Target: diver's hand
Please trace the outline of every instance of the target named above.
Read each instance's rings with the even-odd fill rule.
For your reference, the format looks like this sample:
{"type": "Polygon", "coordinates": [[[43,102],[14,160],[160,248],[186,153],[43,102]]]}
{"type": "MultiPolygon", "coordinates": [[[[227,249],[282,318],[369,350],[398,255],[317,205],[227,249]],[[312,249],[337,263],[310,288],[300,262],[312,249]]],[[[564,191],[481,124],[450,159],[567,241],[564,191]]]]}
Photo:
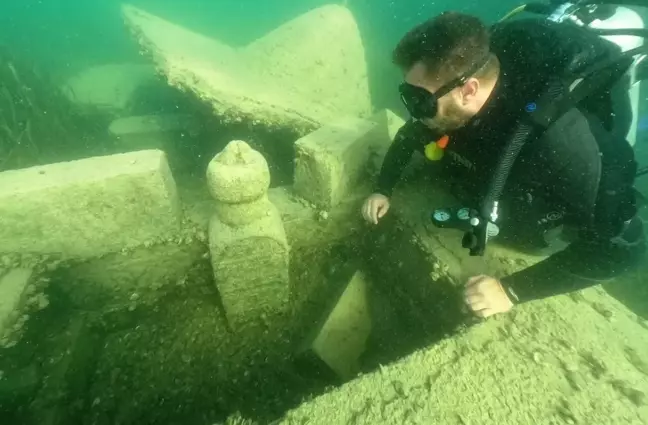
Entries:
{"type": "Polygon", "coordinates": [[[362,208],[362,215],[366,221],[373,224],[377,224],[379,219],[381,219],[388,211],[390,207],[390,203],[389,198],[383,195],[378,193],[374,193],[367,198],[362,208]]]}
{"type": "Polygon", "coordinates": [[[486,318],[495,314],[507,312],[513,308],[513,303],[508,296],[501,284],[497,279],[484,275],[480,275],[469,279],[465,287],[464,295],[464,299],[470,310],[479,317],[486,318]]]}

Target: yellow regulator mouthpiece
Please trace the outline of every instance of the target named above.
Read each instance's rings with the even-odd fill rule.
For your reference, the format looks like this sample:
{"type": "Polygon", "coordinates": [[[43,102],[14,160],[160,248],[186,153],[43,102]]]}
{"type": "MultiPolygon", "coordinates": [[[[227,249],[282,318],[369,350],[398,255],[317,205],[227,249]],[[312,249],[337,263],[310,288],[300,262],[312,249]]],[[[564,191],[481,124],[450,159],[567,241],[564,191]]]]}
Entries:
{"type": "Polygon", "coordinates": [[[445,135],[435,142],[432,142],[425,146],[424,152],[427,159],[431,161],[437,161],[442,159],[444,155],[444,151],[449,141],[449,136],[445,135]]]}

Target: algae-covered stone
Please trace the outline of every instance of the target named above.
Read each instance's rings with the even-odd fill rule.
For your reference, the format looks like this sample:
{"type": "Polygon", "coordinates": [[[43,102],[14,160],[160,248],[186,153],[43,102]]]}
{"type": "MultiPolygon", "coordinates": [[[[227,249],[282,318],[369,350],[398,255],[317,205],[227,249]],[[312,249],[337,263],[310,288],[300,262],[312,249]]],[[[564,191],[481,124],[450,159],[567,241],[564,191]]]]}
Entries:
{"type": "Polygon", "coordinates": [[[267,162],[261,153],[253,149],[246,143],[242,141],[232,141],[218,154],[214,158],[210,163],[207,170],[207,176],[210,192],[214,198],[221,202],[231,204],[246,203],[257,199],[266,194],[270,184],[270,174],[267,162]]]}
{"type": "Polygon", "coordinates": [[[146,64],[117,63],[97,66],[84,69],[69,78],[63,87],[64,94],[72,101],[84,106],[94,107],[116,114],[120,114],[127,110],[138,88],[155,81],[156,76],[154,67],[146,64]]]}
{"type": "Polygon", "coordinates": [[[224,43],[169,22],[130,5],[122,7],[125,21],[132,34],[172,86],[182,89],[209,103],[217,114],[224,118],[238,121],[245,119],[268,125],[292,127],[304,133],[340,116],[366,117],[372,113],[364,48],[358,27],[350,10],[340,5],[330,4],[310,11],[284,24],[262,37],[241,48],[234,48],[224,43]]]}
{"type": "Polygon", "coordinates": [[[316,355],[332,370],[345,380],[351,378],[360,371],[359,362],[360,356],[364,353],[371,328],[371,318],[368,294],[368,287],[364,273],[357,270],[349,280],[333,304],[326,312],[325,316],[319,325],[308,347],[316,355]]]}
{"type": "Polygon", "coordinates": [[[0,176],[0,252],[57,254],[67,257],[91,257],[139,245],[151,240],[173,236],[179,229],[181,212],[175,182],[168,165],[165,153],[156,149],[122,154],[103,156],[3,172],[0,176]]]}
{"type": "Polygon", "coordinates": [[[6,273],[0,274],[0,346],[12,332],[14,325],[21,315],[27,298],[27,290],[33,271],[29,269],[12,269],[6,273]]]}
{"type": "Polygon", "coordinates": [[[220,295],[229,321],[234,325],[249,319],[256,319],[283,312],[288,303],[288,246],[284,228],[279,211],[268,199],[267,194],[270,179],[268,165],[262,155],[241,141],[232,141],[210,162],[207,173],[209,189],[215,199],[216,211],[209,224],[209,243],[212,265],[220,295]]]}
{"type": "Polygon", "coordinates": [[[646,397],[648,386],[644,366],[648,361],[644,347],[648,346],[648,334],[634,314],[599,288],[585,290],[581,300],[575,302],[570,296],[562,296],[518,306],[515,311],[471,327],[467,331],[429,347],[413,352],[410,356],[348,383],[289,412],[279,424],[294,425],[306,422],[313,425],[348,424],[366,425],[419,424],[472,424],[489,425],[556,424],[645,425],[646,397]],[[615,312],[616,320],[612,323],[592,306],[601,303],[615,312]]]}
{"type": "Polygon", "coordinates": [[[323,208],[330,208],[340,203],[352,192],[366,171],[370,161],[371,147],[380,142],[389,139],[385,129],[372,121],[348,117],[333,122],[303,137],[296,142],[295,176],[294,189],[296,193],[305,199],[323,208]]]}
{"type": "Polygon", "coordinates": [[[220,220],[228,225],[237,226],[251,223],[272,213],[273,207],[267,197],[267,193],[270,183],[270,174],[267,162],[261,153],[252,149],[248,144],[242,141],[232,141],[209,163],[207,171],[207,178],[209,190],[216,201],[215,210],[220,220]]]}

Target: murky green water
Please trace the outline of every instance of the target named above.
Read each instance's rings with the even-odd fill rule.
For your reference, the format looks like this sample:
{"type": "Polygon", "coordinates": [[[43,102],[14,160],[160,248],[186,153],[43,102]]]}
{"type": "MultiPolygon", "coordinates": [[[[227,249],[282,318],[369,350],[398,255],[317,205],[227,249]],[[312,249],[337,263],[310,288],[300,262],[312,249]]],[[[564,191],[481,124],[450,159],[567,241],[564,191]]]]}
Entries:
{"type": "MultiPolygon", "coordinates": [[[[359,222],[359,203],[368,180],[340,208],[321,208],[281,190],[295,181],[294,142],[314,129],[223,118],[214,109],[219,99],[201,99],[196,92],[160,75],[125,23],[119,1],[5,0],[0,6],[0,172],[145,149],[164,150],[183,214],[182,231],[172,238],[152,238],[95,255],[70,256],[58,249],[44,252],[28,244],[8,250],[9,242],[0,240],[0,284],[14,269],[33,272],[15,314],[6,316],[12,335],[0,339],[0,424],[99,425],[311,423],[308,418],[279,423],[284,413],[351,380],[339,377],[311,351],[313,335],[322,329],[327,313],[358,269],[366,270],[371,331],[356,372],[370,374],[464,330],[475,322],[461,310],[450,258],[440,267],[417,241],[421,235],[436,238],[413,220],[396,221],[372,235],[359,222]],[[233,140],[244,140],[268,160],[270,199],[281,213],[290,248],[290,301],[284,313],[260,317],[233,328],[211,266],[208,223],[216,210],[204,176],[209,162],[233,140]],[[421,284],[433,274],[438,285],[421,284]],[[154,127],[141,117],[158,117],[154,127]]],[[[439,2],[347,0],[344,4],[354,16],[364,51],[371,104],[376,111],[388,108],[404,116],[396,89],[401,77],[391,63],[391,50],[403,33],[426,18],[449,8],[475,14],[490,23],[518,4],[512,1],[476,2],[439,2]]],[[[320,1],[142,0],[131,4],[171,23],[239,49],[314,8],[326,5],[320,1]]],[[[595,301],[572,298],[604,317],[591,326],[597,329],[624,315],[635,317],[643,341],[648,315],[647,270],[642,269],[604,286],[595,301]]],[[[648,347],[627,349],[629,361],[641,378],[629,385],[608,377],[640,421],[646,418],[645,388],[648,347]]],[[[636,151],[639,164],[648,165],[647,90],[644,86],[636,151]]],[[[119,206],[87,200],[74,191],[94,178],[90,176],[66,187],[71,197],[78,196],[76,208],[108,214],[119,206]]],[[[24,224],[40,240],[50,239],[53,229],[37,221],[24,224]]],[[[42,167],[23,179],[46,178],[33,186],[47,187],[49,168],[42,167]]],[[[413,203],[400,214],[419,217],[426,207],[413,203]]],[[[174,53],[178,70],[191,46],[182,45],[174,53]]],[[[354,405],[349,423],[360,423],[364,410],[354,405]]],[[[7,288],[0,285],[0,313],[10,298],[7,288]]],[[[265,258],[250,257],[249,269],[266,267],[265,258]]],[[[617,341],[600,341],[601,346],[621,346],[628,333],[621,333],[617,341]]],[[[637,189],[648,196],[648,176],[637,180],[637,189]]],[[[385,423],[407,423],[408,415],[385,419],[385,423]]],[[[539,313],[530,310],[518,320],[528,322],[539,313]]],[[[578,423],[571,413],[560,416],[564,423],[578,423]]],[[[537,365],[543,348],[528,353],[537,365]]],[[[200,55],[191,63],[194,71],[203,67],[200,55]]],[[[397,386],[395,401],[409,396],[397,386]]],[[[351,408],[341,403],[326,408],[343,411],[351,408]]],[[[93,219],[79,216],[78,229],[93,219]]],[[[15,218],[0,216],[0,228],[15,218]]],[[[18,197],[5,196],[1,202],[17,202],[18,197]]],[[[24,217],[39,217],[32,208],[24,217]]],[[[74,219],[65,221],[74,234],[74,219]]],[[[204,50],[205,63],[215,59],[204,50]]],[[[269,66],[262,72],[281,72],[269,66]]],[[[491,355],[484,362],[497,363],[491,355]]],[[[39,204],[45,217],[47,207],[39,204]]]]}

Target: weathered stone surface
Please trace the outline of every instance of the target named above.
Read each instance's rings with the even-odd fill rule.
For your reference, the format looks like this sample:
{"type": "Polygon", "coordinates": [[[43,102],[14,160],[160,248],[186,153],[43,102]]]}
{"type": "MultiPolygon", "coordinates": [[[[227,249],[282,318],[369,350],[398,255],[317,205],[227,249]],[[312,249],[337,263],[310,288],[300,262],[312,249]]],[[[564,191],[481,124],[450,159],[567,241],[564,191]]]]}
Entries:
{"type": "MultiPolygon", "coordinates": [[[[411,347],[381,365],[380,370],[357,379],[290,412],[280,424],[285,425],[307,422],[314,424],[349,423],[360,424],[445,423],[452,424],[593,423],[611,425],[644,423],[648,417],[646,406],[648,360],[642,347],[648,344],[647,324],[599,287],[572,294],[519,305],[511,312],[477,324],[473,318],[460,311],[461,301],[458,287],[468,276],[480,273],[504,276],[541,260],[546,254],[522,254],[492,242],[484,258],[470,258],[461,245],[461,231],[430,227],[427,211],[452,204],[453,199],[430,180],[420,178],[400,185],[393,199],[393,207],[367,243],[375,248],[369,263],[375,288],[402,294],[397,300],[400,311],[410,315],[411,328],[418,327],[419,346],[412,346],[410,329],[403,329],[390,343],[411,347]],[[443,323],[442,334],[450,328],[448,321],[454,326],[473,324],[463,331],[428,347],[429,336],[443,323]]],[[[640,284],[642,274],[626,277],[640,284]]]]}
{"type": "Polygon", "coordinates": [[[36,365],[31,365],[18,370],[11,370],[10,372],[2,371],[3,373],[2,379],[0,379],[0,404],[11,402],[15,402],[15,398],[25,397],[29,397],[33,395],[41,381],[41,376],[36,365]]]}
{"type": "Polygon", "coordinates": [[[123,63],[125,64],[108,64],[85,69],[70,78],[63,87],[63,91],[70,100],[81,105],[95,107],[117,114],[124,112],[128,107],[136,90],[140,87],[155,80],[155,68],[150,65],[146,65],[123,63]]]}
{"type": "Polygon", "coordinates": [[[303,137],[296,142],[296,159],[294,185],[295,192],[307,200],[323,208],[330,208],[336,205],[351,193],[363,175],[367,175],[370,167],[371,146],[386,145],[390,139],[385,127],[371,121],[354,118],[344,118],[321,128],[303,137]]]}
{"type": "Polygon", "coordinates": [[[58,280],[66,282],[61,289],[68,295],[70,302],[85,310],[105,311],[118,308],[134,309],[140,306],[155,303],[168,288],[187,285],[187,275],[198,262],[203,261],[207,254],[206,240],[195,240],[186,236],[165,243],[150,245],[146,244],[136,249],[107,255],[71,265],[64,270],[58,272],[58,280]]]}
{"type": "Polygon", "coordinates": [[[326,312],[309,345],[309,349],[341,377],[345,379],[351,379],[359,370],[359,359],[365,349],[365,345],[371,329],[371,317],[368,300],[368,285],[363,272],[357,271],[343,287],[341,294],[335,298],[333,303],[326,312]]]}
{"type": "Polygon", "coordinates": [[[109,126],[110,133],[115,137],[119,137],[142,134],[159,133],[182,130],[191,131],[198,127],[199,123],[191,115],[179,114],[170,114],[141,115],[125,117],[114,120],[109,126]]]}
{"type": "Polygon", "coordinates": [[[159,149],[172,154],[179,143],[179,139],[185,135],[197,134],[199,126],[195,118],[188,115],[178,114],[158,114],[156,115],[143,115],[123,117],[116,119],[110,123],[108,130],[115,140],[121,151],[131,151],[151,149],[159,149]]]}
{"type": "Polygon", "coordinates": [[[175,183],[167,163],[166,155],[162,151],[150,150],[80,160],[0,173],[0,251],[13,252],[56,253],[68,257],[89,257],[140,245],[153,239],[170,237],[178,230],[180,212],[175,183]]]}
{"type": "Polygon", "coordinates": [[[172,86],[191,92],[212,105],[216,114],[235,120],[247,119],[271,125],[288,126],[308,130],[341,116],[367,117],[371,112],[371,107],[364,48],[355,20],[348,9],[339,5],[329,5],[315,9],[287,23],[243,48],[235,49],[219,41],[196,33],[147,13],[133,6],[127,5],[122,8],[126,23],[144,51],[149,54],[161,73],[165,75],[172,86]]]}
{"type": "Polygon", "coordinates": [[[358,187],[356,191],[341,203],[329,210],[323,210],[307,204],[303,199],[296,196],[290,187],[272,188],[268,195],[273,204],[277,206],[281,214],[289,243],[291,248],[323,246],[347,238],[365,227],[359,212],[364,199],[369,193],[369,187],[358,187]]]}
{"type": "Polygon", "coordinates": [[[470,328],[467,332],[430,347],[420,349],[405,358],[372,373],[361,377],[290,412],[280,424],[289,425],[307,422],[314,425],[323,424],[459,424],[512,425],[536,423],[561,424],[642,425],[648,419],[646,365],[648,361],[644,347],[648,344],[648,334],[632,313],[599,289],[584,290],[581,300],[565,296],[519,306],[517,313],[492,319],[470,328]],[[604,317],[594,307],[601,304],[608,306],[614,320],[604,317]]]}
{"type": "Polygon", "coordinates": [[[214,218],[210,225],[210,243],[212,263],[216,282],[228,319],[235,322],[248,318],[252,319],[278,312],[284,311],[288,304],[289,289],[288,278],[288,247],[278,211],[249,225],[235,228],[228,226],[214,218]]]}
{"type": "Polygon", "coordinates": [[[84,317],[78,316],[73,316],[66,319],[65,327],[61,331],[48,336],[43,343],[49,345],[49,360],[42,365],[43,383],[30,405],[33,422],[44,425],[63,425],[76,422],[84,413],[86,405],[80,401],[86,399],[88,390],[96,359],[102,348],[103,333],[92,327],[84,317]]]}
{"type": "Polygon", "coordinates": [[[208,186],[211,194],[218,202],[226,204],[234,204],[247,203],[257,200],[267,193],[270,183],[270,174],[267,162],[261,153],[252,149],[246,142],[237,140],[229,143],[220,153],[215,156],[208,166],[207,173],[208,186]]]}
{"type": "Polygon", "coordinates": [[[0,273],[0,344],[12,332],[14,325],[17,321],[22,313],[27,297],[27,289],[33,272],[29,269],[12,269],[4,273],[0,273]]]}
{"type": "Polygon", "coordinates": [[[268,166],[263,156],[242,141],[232,141],[210,162],[207,172],[209,191],[215,199],[216,211],[209,224],[209,246],[216,283],[229,321],[234,324],[283,312],[288,307],[289,279],[288,275],[289,249],[280,213],[268,199],[267,195],[270,179],[268,166]]]}

